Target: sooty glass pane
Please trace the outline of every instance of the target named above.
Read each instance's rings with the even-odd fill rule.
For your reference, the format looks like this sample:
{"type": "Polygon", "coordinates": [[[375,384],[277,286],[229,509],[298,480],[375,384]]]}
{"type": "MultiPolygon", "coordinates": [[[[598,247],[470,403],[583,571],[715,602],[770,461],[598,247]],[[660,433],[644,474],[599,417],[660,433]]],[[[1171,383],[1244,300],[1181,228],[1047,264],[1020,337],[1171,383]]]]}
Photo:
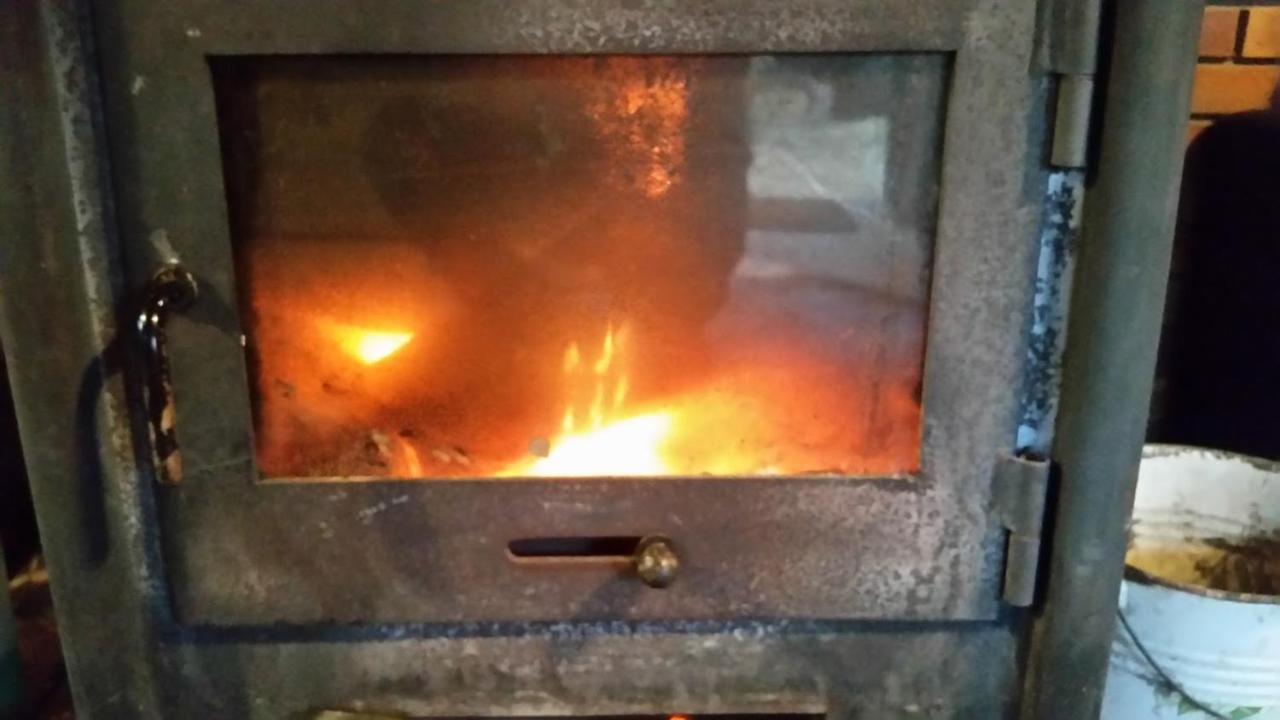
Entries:
{"type": "Polygon", "coordinates": [[[411,477],[906,474],[919,468],[922,360],[948,55],[271,57],[213,59],[227,191],[253,388],[258,462],[264,477],[411,477]]]}

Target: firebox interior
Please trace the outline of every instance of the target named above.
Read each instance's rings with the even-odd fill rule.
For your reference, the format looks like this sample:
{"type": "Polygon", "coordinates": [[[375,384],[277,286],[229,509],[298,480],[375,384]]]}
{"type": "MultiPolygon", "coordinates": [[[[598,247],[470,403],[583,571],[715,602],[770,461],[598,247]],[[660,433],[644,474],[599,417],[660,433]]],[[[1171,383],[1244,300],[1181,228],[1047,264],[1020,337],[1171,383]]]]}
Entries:
{"type": "Polygon", "coordinates": [[[934,53],[878,54],[598,56],[246,56],[211,59],[253,406],[257,464],[264,478],[909,475],[920,468],[922,368],[949,55],[934,53]]]}

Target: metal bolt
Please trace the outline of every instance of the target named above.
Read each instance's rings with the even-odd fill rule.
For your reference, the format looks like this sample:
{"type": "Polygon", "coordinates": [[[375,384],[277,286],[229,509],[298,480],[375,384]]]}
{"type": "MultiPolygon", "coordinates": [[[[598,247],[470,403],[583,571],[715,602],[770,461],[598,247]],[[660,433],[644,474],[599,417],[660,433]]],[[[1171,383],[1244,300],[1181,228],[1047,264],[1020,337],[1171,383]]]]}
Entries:
{"type": "Polygon", "coordinates": [[[634,557],[634,565],[637,574],[644,583],[650,587],[659,589],[668,587],[675,580],[680,564],[679,559],[668,539],[659,537],[645,537],[637,546],[634,557]]]}
{"type": "Polygon", "coordinates": [[[187,309],[194,301],[198,295],[198,285],[194,276],[182,266],[173,261],[159,267],[154,274],[148,288],[149,302],[160,304],[162,308],[179,311],[187,309]]]}

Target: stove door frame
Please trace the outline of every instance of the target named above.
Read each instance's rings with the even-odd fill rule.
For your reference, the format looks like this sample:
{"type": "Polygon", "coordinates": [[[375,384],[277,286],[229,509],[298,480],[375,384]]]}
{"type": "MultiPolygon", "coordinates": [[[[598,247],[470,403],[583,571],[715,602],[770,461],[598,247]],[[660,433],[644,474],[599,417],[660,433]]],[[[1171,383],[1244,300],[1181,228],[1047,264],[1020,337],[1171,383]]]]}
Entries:
{"type": "Polygon", "coordinates": [[[159,8],[143,0],[120,0],[95,7],[110,155],[128,288],[139,294],[157,263],[176,256],[199,277],[203,293],[189,312],[172,319],[169,344],[185,473],[182,484],[157,488],[160,541],[176,618],[188,624],[429,623],[626,619],[845,618],[911,620],[988,620],[997,617],[1003,532],[991,508],[991,480],[995,458],[1013,443],[1029,311],[1042,168],[1043,83],[1031,72],[1035,3],[998,0],[843,1],[687,0],[681,3],[557,0],[437,2],[385,0],[374,10],[341,0],[317,0],[302,14],[263,4],[235,6],[174,0],[159,8]],[[921,472],[914,478],[486,480],[260,483],[255,470],[250,412],[208,55],[295,53],[730,53],[747,52],[940,52],[952,54],[925,358],[921,472]],[[646,534],[672,536],[683,557],[682,576],[667,590],[649,589],[612,566],[524,567],[509,562],[504,547],[512,537],[646,534]]]}

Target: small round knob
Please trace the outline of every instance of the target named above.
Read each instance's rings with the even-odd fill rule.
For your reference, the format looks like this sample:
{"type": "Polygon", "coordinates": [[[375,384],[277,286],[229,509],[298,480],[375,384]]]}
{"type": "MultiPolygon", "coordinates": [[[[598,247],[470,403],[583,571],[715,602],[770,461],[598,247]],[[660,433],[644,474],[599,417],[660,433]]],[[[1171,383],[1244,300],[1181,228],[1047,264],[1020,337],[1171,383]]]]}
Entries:
{"type": "Polygon", "coordinates": [[[680,564],[679,559],[668,539],[660,537],[645,537],[637,546],[634,557],[634,565],[637,574],[646,585],[653,588],[666,588],[675,580],[680,564]]]}

